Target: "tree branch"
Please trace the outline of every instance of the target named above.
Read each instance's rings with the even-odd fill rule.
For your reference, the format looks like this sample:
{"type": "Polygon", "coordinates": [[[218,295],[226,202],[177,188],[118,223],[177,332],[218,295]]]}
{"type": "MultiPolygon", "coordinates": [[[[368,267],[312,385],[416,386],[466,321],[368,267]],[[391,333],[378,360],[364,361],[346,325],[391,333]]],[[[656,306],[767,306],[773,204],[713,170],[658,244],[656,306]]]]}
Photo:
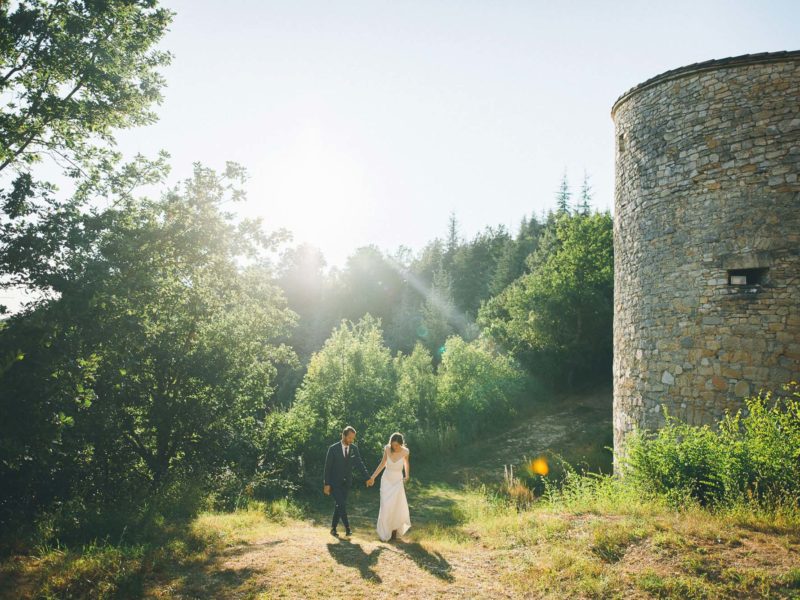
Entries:
{"type": "MultiPolygon", "coordinates": [[[[59,103],[69,102],[74,95],[85,85],[88,75],[89,67],[95,63],[100,44],[107,41],[114,32],[114,22],[102,40],[97,40],[93,49],[89,62],[77,83],[73,88],[59,103]]],[[[31,132],[27,139],[17,151],[0,165],[0,172],[10,164],[15,161],[18,157],[36,137],[37,135],[53,121],[54,117],[52,116],[43,120],[38,130],[31,132]]],[[[46,82],[36,100],[23,118],[23,123],[26,118],[30,117],[37,108],[43,94],[50,80],[50,74],[48,74],[46,82]]]]}
{"type": "Polygon", "coordinates": [[[26,67],[31,60],[38,52],[41,47],[41,45],[49,32],[49,27],[55,14],[56,10],[63,1],[61,0],[57,0],[53,6],[44,24],[44,30],[35,43],[33,48],[29,52],[21,64],[14,67],[0,79],[0,87],[4,86],[15,73],[20,71],[26,67]]]}

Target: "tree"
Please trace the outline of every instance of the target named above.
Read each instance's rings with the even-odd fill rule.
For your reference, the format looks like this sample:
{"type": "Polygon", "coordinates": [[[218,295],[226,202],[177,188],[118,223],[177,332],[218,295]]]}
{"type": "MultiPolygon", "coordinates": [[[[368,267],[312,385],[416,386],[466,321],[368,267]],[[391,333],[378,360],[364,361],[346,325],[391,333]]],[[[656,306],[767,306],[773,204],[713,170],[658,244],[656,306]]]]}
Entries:
{"type": "Polygon", "coordinates": [[[129,198],[136,187],[162,181],[168,169],[165,152],[154,161],[138,156],[124,165],[121,154],[113,150],[115,129],[149,124],[155,120],[152,104],[160,102],[163,81],[157,70],[170,62],[170,55],[155,48],[172,19],[172,12],[158,7],[156,0],[109,0],[101,2],[86,0],[24,0],[13,3],[0,3],[0,96],[5,101],[0,121],[0,288],[17,287],[46,294],[58,293],[53,287],[69,276],[70,265],[95,242],[87,233],[99,230],[92,222],[88,231],[78,231],[89,199],[119,201],[129,198]],[[36,165],[46,160],[75,185],[71,193],[59,193],[55,185],[39,179],[35,172],[36,165]]]}
{"type": "Polygon", "coordinates": [[[338,316],[351,320],[356,321],[368,313],[378,318],[384,323],[388,323],[401,296],[403,285],[401,274],[376,246],[367,246],[358,249],[348,258],[346,266],[335,283],[337,293],[334,300],[338,316]]]}
{"type": "Polygon", "coordinates": [[[458,223],[455,212],[451,212],[448,219],[448,231],[445,246],[443,260],[443,268],[448,271],[451,271],[455,255],[459,247],[460,243],[458,228],[458,223]]]}
{"type": "Polygon", "coordinates": [[[307,244],[302,245],[284,251],[278,266],[278,282],[285,294],[290,308],[299,315],[298,325],[293,331],[291,345],[305,361],[313,352],[319,349],[332,328],[325,305],[328,298],[325,271],[326,262],[320,250],[307,244]]]}
{"type": "Polygon", "coordinates": [[[562,242],[559,238],[557,231],[559,222],[565,218],[570,218],[569,213],[560,213],[549,211],[543,219],[540,229],[535,248],[525,259],[525,271],[531,273],[535,271],[560,249],[562,242]]]}
{"type": "Polygon", "coordinates": [[[562,177],[556,197],[557,205],[557,215],[570,214],[570,203],[571,193],[569,187],[566,170],[562,177]]]}
{"type": "Polygon", "coordinates": [[[395,377],[391,354],[383,341],[379,320],[367,314],[356,323],[344,321],[336,328],[318,353],[313,354],[292,410],[295,422],[302,423],[306,430],[306,441],[301,451],[308,459],[318,459],[326,444],[337,439],[346,424],[355,427],[368,449],[377,451],[381,445],[382,434],[373,429],[373,419],[378,411],[396,402],[395,377]]]}
{"type": "Polygon", "coordinates": [[[0,5],[0,96],[7,100],[0,118],[0,174],[5,180],[8,172],[13,172],[12,188],[3,192],[6,213],[24,212],[24,204],[41,188],[31,176],[31,167],[46,155],[56,162],[69,177],[96,180],[109,172],[109,165],[120,158],[109,149],[115,129],[148,124],[156,120],[150,105],[160,102],[163,81],[157,69],[169,63],[170,55],[154,48],[166,31],[173,15],[153,0],[106,0],[102,2],[87,0],[24,0],[0,5]]]}
{"type": "Polygon", "coordinates": [[[442,241],[437,237],[423,247],[416,259],[410,264],[410,271],[418,277],[421,284],[425,286],[429,286],[433,284],[434,274],[442,269],[444,264],[444,250],[442,241]]]}
{"type": "Polygon", "coordinates": [[[220,208],[240,193],[227,191],[243,179],[243,171],[231,163],[223,176],[199,166],[181,190],[172,190],[159,201],[128,201],[97,215],[84,215],[83,225],[99,230],[89,236],[98,241],[73,259],[56,296],[13,316],[0,333],[0,356],[11,358],[0,375],[0,436],[3,440],[0,479],[3,488],[31,494],[16,500],[41,511],[54,502],[74,501],[87,507],[143,506],[149,495],[194,484],[207,488],[214,475],[227,470],[246,476],[257,470],[261,424],[271,406],[277,364],[293,360],[294,354],[283,343],[294,320],[265,260],[283,237],[263,233],[259,221],[236,221],[220,208]],[[26,485],[6,487],[8,481],[26,485]]]}
{"type": "Polygon", "coordinates": [[[492,297],[499,294],[510,284],[524,273],[526,269],[526,259],[538,248],[543,227],[533,215],[530,219],[523,218],[515,239],[510,239],[506,242],[498,259],[496,268],[491,278],[489,292],[492,297]]]}
{"type": "Polygon", "coordinates": [[[551,379],[564,378],[570,386],[578,373],[585,379],[609,376],[611,363],[613,298],[613,249],[612,220],[609,213],[586,216],[563,216],[556,221],[556,233],[559,244],[532,272],[522,277],[484,307],[478,320],[487,333],[504,346],[523,358],[530,367],[551,379]]]}
{"type": "Polygon", "coordinates": [[[524,377],[511,358],[492,350],[489,343],[481,338],[468,343],[459,337],[453,336],[447,340],[438,373],[437,388],[437,399],[438,409],[443,418],[453,424],[465,439],[479,432],[489,429],[491,425],[513,414],[515,405],[524,386],[524,377]]]}
{"type": "Polygon", "coordinates": [[[458,327],[466,324],[458,313],[452,297],[452,282],[449,273],[443,269],[435,273],[433,284],[426,296],[422,311],[422,320],[421,337],[424,344],[431,352],[437,361],[442,354],[445,340],[456,331],[458,327]]]}
{"type": "Polygon", "coordinates": [[[419,439],[433,429],[439,417],[436,404],[436,376],[434,372],[431,354],[419,342],[409,355],[398,354],[393,363],[396,379],[396,400],[379,408],[373,419],[373,428],[378,434],[374,442],[376,446],[381,442],[386,443],[391,432],[398,431],[403,432],[407,440],[419,439]]]}
{"type": "Polygon", "coordinates": [[[580,202],[576,208],[576,213],[586,216],[590,214],[591,210],[592,192],[588,173],[584,173],[584,177],[581,189],[580,202]]]}
{"type": "Polygon", "coordinates": [[[459,247],[455,254],[451,271],[452,277],[452,291],[453,299],[460,312],[472,320],[476,315],[481,302],[489,298],[492,279],[505,246],[509,239],[508,233],[503,226],[495,227],[487,227],[470,241],[463,244],[459,247]]]}
{"type": "Polygon", "coordinates": [[[384,419],[389,423],[396,422],[395,429],[428,429],[432,427],[439,416],[436,408],[436,376],[433,370],[432,356],[422,344],[417,343],[410,355],[398,355],[394,362],[397,374],[397,393],[398,399],[390,419],[384,419]]]}
{"type": "Polygon", "coordinates": [[[418,292],[407,281],[402,289],[400,300],[396,307],[386,332],[388,346],[394,351],[409,353],[413,350],[419,339],[423,320],[421,308],[422,298],[418,292]]]}

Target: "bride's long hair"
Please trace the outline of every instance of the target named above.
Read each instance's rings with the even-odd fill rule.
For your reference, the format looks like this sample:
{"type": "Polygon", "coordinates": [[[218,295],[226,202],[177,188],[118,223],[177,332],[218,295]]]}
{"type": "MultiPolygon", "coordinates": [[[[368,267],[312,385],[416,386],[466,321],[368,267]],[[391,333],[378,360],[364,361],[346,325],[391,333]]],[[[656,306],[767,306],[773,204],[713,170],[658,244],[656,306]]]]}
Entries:
{"type": "Polygon", "coordinates": [[[402,448],[406,448],[403,435],[399,432],[394,432],[390,437],[388,447],[391,448],[392,442],[398,442],[402,448]]]}

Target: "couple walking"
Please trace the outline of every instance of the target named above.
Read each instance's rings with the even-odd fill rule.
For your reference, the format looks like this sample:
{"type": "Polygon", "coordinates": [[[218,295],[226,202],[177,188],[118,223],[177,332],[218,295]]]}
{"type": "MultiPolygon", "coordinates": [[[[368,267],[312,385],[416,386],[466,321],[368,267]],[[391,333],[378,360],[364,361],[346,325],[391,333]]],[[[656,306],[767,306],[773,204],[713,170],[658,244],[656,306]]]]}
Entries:
{"type": "Polygon", "coordinates": [[[324,494],[333,496],[335,504],[332,522],[331,534],[338,537],[337,527],[340,520],[344,524],[347,536],[352,535],[346,508],[347,496],[352,483],[352,467],[357,466],[364,476],[366,486],[371,487],[382,470],[386,470],[380,482],[380,507],[377,522],[377,531],[381,541],[387,541],[405,533],[411,526],[408,506],[403,481],[408,481],[410,473],[409,453],[401,433],[393,433],[388,443],[384,448],[382,460],[370,478],[355,442],[356,430],[349,426],[343,430],[341,441],[328,447],[324,472],[324,494]]]}

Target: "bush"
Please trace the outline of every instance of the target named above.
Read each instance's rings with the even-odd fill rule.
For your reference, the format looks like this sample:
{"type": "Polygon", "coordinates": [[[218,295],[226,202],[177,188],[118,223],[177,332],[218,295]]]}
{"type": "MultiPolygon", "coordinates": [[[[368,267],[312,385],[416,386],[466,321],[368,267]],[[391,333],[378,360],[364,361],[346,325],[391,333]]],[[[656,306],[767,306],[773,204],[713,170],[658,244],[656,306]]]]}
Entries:
{"type": "Polygon", "coordinates": [[[441,427],[432,427],[424,429],[415,434],[408,442],[409,445],[413,445],[416,455],[420,457],[438,457],[453,452],[459,445],[462,441],[462,437],[454,426],[450,425],[446,425],[441,427]]]}
{"type": "MultiPolygon", "coordinates": [[[[289,414],[291,423],[304,423],[307,430],[306,440],[301,448],[304,459],[309,465],[320,462],[324,458],[326,448],[339,439],[344,426],[351,425],[359,432],[357,441],[365,461],[380,455],[380,450],[391,432],[381,432],[375,423],[375,415],[396,403],[394,364],[389,350],[384,343],[379,320],[367,315],[357,323],[345,321],[335,330],[319,352],[312,356],[305,376],[289,414]]],[[[321,477],[323,469],[321,464],[309,475],[321,477]]]]}
{"type": "Polygon", "coordinates": [[[644,490],[665,496],[675,503],[693,499],[705,506],[728,506],[741,502],[755,502],[764,506],[776,506],[788,501],[797,504],[800,497],[800,387],[794,382],[784,387],[785,394],[775,396],[769,392],[745,400],[747,410],[725,415],[717,427],[688,425],[669,415],[665,427],[655,432],[637,432],[630,437],[626,447],[625,474],[644,490]]]}
{"type": "Polygon", "coordinates": [[[513,415],[525,383],[524,375],[512,359],[493,350],[488,342],[481,339],[469,343],[458,337],[452,337],[447,340],[438,375],[437,388],[437,400],[440,423],[454,425],[462,436],[469,437],[507,419],[513,415]]]}

